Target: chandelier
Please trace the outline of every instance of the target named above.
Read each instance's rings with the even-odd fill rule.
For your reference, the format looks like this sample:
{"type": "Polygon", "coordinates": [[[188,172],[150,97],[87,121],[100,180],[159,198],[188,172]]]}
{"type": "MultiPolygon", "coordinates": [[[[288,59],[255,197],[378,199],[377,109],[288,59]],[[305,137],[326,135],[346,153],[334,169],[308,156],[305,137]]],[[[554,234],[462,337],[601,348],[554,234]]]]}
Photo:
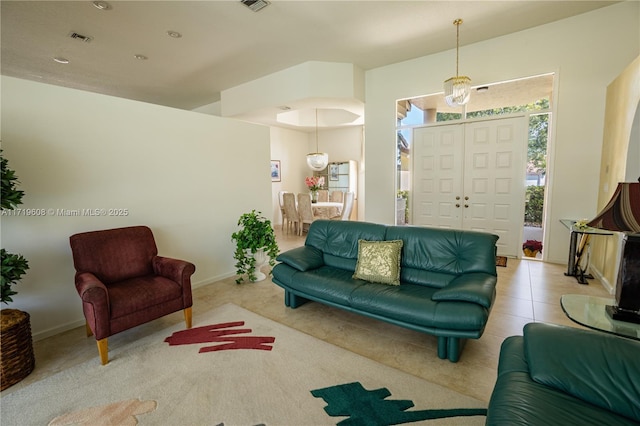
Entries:
{"type": "Polygon", "coordinates": [[[316,152],[307,154],[306,158],[307,164],[309,168],[315,171],[320,171],[326,168],[328,164],[328,154],[319,152],[318,143],[318,111],[316,107],[315,114],[315,130],[316,148],[316,152]]]}
{"type": "Polygon", "coordinates": [[[444,82],[444,90],[445,100],[448,105],[452,107],[460,106],[465,104],[470,100],[471,82],[470,77],[464,76],[459,76],[458,72],[459,54],[459,26],[463,23],[463,19],[456,19],[453,23],[456,27],[457,36],[456,39],[456,76],[448,79],[444,82]]]}

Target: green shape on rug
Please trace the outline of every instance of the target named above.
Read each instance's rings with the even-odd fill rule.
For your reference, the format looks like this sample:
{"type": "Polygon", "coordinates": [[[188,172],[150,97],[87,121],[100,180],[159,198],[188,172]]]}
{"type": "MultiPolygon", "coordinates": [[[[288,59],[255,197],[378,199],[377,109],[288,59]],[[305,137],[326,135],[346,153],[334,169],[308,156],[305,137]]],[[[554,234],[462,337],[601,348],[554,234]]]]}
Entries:
{"type": "Polygon", "coordinates": [[[438,409],[411,411],[405,411],[415,405],[411,400],[385,400],[392,394],[386,387],[374,390],[366,390],[359,381],[310,391],[314,397],[321,398],[327,403],[325,410],[328,415],[336,417],[348,416],[347,419],[341,421],[336,425],[394,425],[419,421],[462,416],[486,416],[487,409],[438,409]]]}

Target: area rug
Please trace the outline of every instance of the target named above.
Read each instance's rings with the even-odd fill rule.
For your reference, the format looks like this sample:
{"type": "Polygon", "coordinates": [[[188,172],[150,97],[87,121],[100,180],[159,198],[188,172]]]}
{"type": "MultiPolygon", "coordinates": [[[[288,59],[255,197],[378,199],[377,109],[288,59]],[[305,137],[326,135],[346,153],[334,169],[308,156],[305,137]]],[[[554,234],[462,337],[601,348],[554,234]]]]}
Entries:
{"type": "MultiPolygon", "coordinates": [[[[482,402],[363,357],[270,320],[232,304],[226,304],[194,318],[194,329],[186,331],[177,325],[148,336],[129,347],[111,349],[109,363],[102,367],[96,358],[1,397],[2,426],[19,425],[205,425],[381,425],[389,424],[478,425],[485,423],[486,404],[482,402]]],[[[425,357],[436,355],[425,352],[425,357]]]]}

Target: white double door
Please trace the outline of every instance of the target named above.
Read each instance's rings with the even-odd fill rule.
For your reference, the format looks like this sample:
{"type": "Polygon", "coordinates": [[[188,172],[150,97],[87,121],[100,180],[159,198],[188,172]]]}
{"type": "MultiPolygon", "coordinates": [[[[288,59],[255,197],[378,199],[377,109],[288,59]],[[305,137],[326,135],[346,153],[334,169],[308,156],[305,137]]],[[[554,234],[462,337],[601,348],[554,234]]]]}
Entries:
{"type": "Polygon", "coordinates": [[[527,155],[527,117],[510,118],[451,125],[438,125],[414,129],[412,153],[412,221],[414,225],[473,230],[498,234],[498,255],[516,257],[520,254],[521,236],[524,218],[526,161],[527,155]]]}

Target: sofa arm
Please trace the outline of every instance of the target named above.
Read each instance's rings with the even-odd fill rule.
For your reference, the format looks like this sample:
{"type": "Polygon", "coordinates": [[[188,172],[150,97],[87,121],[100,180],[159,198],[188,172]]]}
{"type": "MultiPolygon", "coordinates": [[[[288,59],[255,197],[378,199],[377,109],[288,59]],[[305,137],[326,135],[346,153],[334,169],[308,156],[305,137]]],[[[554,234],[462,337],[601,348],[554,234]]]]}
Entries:
{"type": "Polygon", "coordinates": [[[432,295],[431,299],[435,301],[462,301],[475,303],[489,309],[494,301],[496,292],[495,288],[497,279],[495,276],[484,273],[470,273],[459,276],[445,287],[438,290],[432,295]]]}
{"type": "Polygon", "coordinates": [[[276,260],[286,264],[299,271],[304,272],[309,270],[318,268],[324,265],[323,252],[316,248],[309,246],[302,246],[280,254],[276,259],[276,260]]]}
{"type": "Polygon", "coordinates": [[[76,289],[83,303],[83,310],[86,320],[96,339],[100,340],[110,335],[110,306],[108,292],[106,287],[93,273],[86,272],[76,274],[75,281],[76,289]]]}
{"type": "Polygon", "coordinates": [[[539,323],[529,323],[524,328],[524,348],[532,380],[559,390],[592,404],[640,422],[640,342],[599,332],[539,323]]]}
{"type": "Polygon", "coordinates": [[[190,278],[195,271],[195,265],[187,261],[170,258],[159,256],[155,256],[152,261],[153,269],[155,274],[169,279],[183,286],[187,283],[190,283],[190,278]]]}

